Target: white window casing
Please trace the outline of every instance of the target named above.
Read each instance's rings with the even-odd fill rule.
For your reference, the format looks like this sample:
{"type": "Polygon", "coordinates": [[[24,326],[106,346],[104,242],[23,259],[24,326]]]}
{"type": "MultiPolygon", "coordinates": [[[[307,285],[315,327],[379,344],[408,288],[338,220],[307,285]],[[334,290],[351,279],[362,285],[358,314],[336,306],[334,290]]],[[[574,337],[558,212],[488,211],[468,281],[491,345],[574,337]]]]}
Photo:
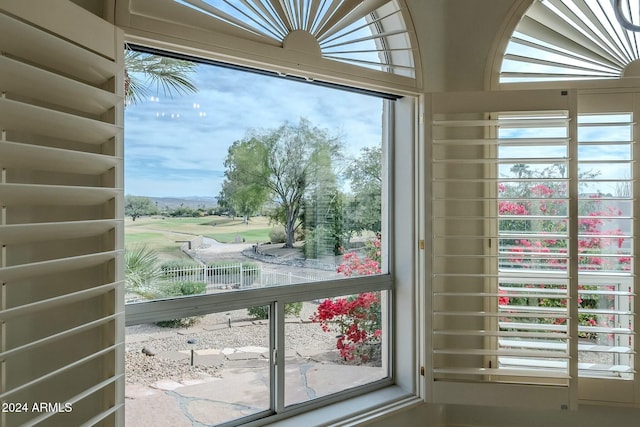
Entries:
{"type": "Polygon", "coordinates": [[[123,34],[113,26],[68,1],[1,1],[0,6],[0,167],[2,171],[0,179],[0,323],[0,399],[4,402],[47,402],[72,405],[72,412],[47,412],[1,413],[0,425],[17,425],[40,422],[69,425],[122,424],[124,419],[124,315],[121,265],[122,235],[123,59],[122,54],[123,34]]]}

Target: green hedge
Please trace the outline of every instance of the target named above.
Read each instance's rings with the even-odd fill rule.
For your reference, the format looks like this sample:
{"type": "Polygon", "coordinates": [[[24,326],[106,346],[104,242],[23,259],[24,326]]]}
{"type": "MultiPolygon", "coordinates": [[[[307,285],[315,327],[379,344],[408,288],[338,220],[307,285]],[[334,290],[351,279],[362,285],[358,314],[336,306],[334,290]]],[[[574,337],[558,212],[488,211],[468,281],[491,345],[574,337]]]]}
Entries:
{"type": "Polygon", "coordinates": [[[200,267],[200,264],[194,261],[188,260],[174,260],[172,261],[168,261],[160,265],[160,269],[164,277],[175,277],[188,275],[188,273],[180,270],[183,269],[185,270],[200,267]]]}
{"type": "MultiPolygon", "coordinates": [[[[249,315],[257,319],[268,319],[269,315],[269,308],[268,304],[263,306],[255,306],[248,309],[249,315]]],[[[302,308],[302,302],[298,302],[294,303],[286,303],[284,309],[285,315],[299,316],[301,312],[302,308]]]]}
{"type": "MultiPolygon", "coordinates": [[[[180,282],[168,283],[163,285],[161,289],[163,297],[168,297],[185,296],[206,293],[206,283],[196,282],[182,281],[180,282]]],[[[178,319],[173,319],[156,322],[157,325],[163,327],[179,328],[193,326],[200,318],[200,316],[194,316],[178,319]]]]}
{"type": "Polygon", "coordinates": [[[259,264],[252,262],[245,262],[239,263],[235,262],[213,262],[206,264],[208,269],[208,275],[219,275],[234,274],[238,269],[230,267],[235,267],[240,264],[243,271],[254,273],[257,268],[258,270],[259,264]]]}

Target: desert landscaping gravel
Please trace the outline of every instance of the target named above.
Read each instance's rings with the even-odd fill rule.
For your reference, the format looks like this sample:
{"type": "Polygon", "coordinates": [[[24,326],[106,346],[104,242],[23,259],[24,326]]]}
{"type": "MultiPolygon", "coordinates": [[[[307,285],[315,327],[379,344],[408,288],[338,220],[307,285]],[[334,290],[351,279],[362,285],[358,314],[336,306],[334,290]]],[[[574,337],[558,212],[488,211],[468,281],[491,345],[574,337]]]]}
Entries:
{"type": "MultiPolygon", "coordinates": [[[[151,385],[161,380],[184,381],[220,376],[220,371],[224,362],[210,366],[190,365],[189,351],[237,349],[248,347],[268,348],[269,329],[267,321],[251,318],[245,309],[226,313],[217,313],[200,317],[194,325],[188,328],[168,328],[150,324],[137,325],[126,328],[126,382],[132,384],[151,385]],[[185,353],[183,360],[174,360],[166,354],[170,352],[174,354],[181,351],[185,353]],[[143,354],[143,348],[147,352],[155,355],[143,354]]],[[[334,333],[323,332],[319,325],[309,321],[318,304],[305,302],[299,317],[290,317],[285,324],[287,355],[291,357],[301,357],[300,352],[307,354],[317,351],[334,352],[336,337],[334,333]]],[[[268,356],[265,354],[260,357],[266,362],[268,356]]]]}

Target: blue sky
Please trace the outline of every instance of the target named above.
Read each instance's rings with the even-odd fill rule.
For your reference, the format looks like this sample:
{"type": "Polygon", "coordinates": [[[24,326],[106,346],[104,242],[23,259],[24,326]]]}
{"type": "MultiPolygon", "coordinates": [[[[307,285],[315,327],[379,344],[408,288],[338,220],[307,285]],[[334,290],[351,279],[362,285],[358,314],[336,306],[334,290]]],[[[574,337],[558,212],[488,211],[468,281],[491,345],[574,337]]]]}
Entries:
{"type": "Polygon", "coordinates": [[[125,113],[125,193],[152,197],[189,196],[217,196],[224,177],[224,161],[229,146],[235,141],[243,138],[248,130],[272,129],[287,121],[295,123],[302,117],[311,121],[313,125],[327,129],[333,135],[341,135],[346,155],[357,155],[359,148],[381,144],[382,100],[374,97],[261,75],[206,65],[199,65],[192,77],[199,90],[197,94],[168,97],[159,92],[142,103],[127,106],[125,113]]]}

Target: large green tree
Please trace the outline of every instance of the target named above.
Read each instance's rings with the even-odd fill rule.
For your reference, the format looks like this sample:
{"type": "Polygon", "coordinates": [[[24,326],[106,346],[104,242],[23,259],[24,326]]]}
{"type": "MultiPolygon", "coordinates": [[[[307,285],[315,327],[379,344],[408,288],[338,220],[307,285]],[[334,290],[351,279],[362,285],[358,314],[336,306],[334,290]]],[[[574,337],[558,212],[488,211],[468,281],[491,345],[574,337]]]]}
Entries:
{"type": "Polygon", "coordinates": [[[353,232],[372,231],[381,232],[382,184],[382,151],[381,146],[362,148],[358,157],[350,161],[344,173],[345,178],[350,182],[351,193],[347,207],[348,213],[348,223],[346,227],[353,232]]]}
{"type": "Polygon", "coordinates": [[[229,208],[229,212],[235,216],[236,214],[242,216],[244,223],[248,223],[249,218],[261,209],[267,197],[267,189],[265,186],[256,184],[243,184],[237,181],[224,180],[221,192],[218,199],[219,203],[229,208]]]}
{"type": "Polygon", "coordinates": [[[225,165],[225,181],[223,188],[225,198],[234,204],[233,200],[240,200],[249,194],[255,206],[262,205],[271,199],[277,207],[276,219],[284,225],[286,236],[285,247],[293,247],[295,236],[303,206],[304,199],[310,189],[314,187],[329,174],[333,174],[332,168],[333,160],[339,156],[341,144],[339,137],[330,135],[328,130],[315,127],[307,119],[302,119],[296,124],[286,123],[274,129],[249,132],[245,138],[235,142],[229,147],[225,165]]]}
{"type": "Polygon", "coordinates": [[[141,196],[125,195],[125,215],[131,216],[134,222],[138,217],[146,215],[152,215],[158,212],[156,207],[150,198],[141,196]]]}

